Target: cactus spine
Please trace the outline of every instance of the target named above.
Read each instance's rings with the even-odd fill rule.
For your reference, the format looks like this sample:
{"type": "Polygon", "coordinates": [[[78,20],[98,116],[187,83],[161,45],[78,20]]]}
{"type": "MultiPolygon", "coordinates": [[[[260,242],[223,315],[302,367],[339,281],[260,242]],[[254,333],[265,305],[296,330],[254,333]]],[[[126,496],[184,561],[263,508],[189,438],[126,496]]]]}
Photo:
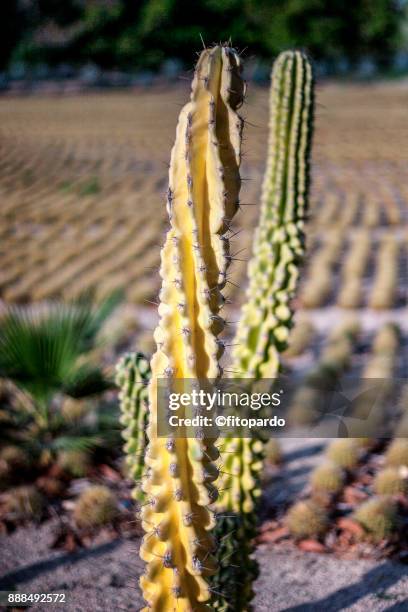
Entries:
{"type": "MultiPolygon", "coordinates": [[[[297,50],[281,53],[273,66],[270,105],[270,125],[267,167],[263,185],[260,218],[254,241],[253,257],[249,265],[249,286],[236,336],[232,370],[237,377],[257,379],[277,377],[279,369],[279,353],[286,348],[289,331],[292,325],[293,312],[290,304],[298,282],[300,265],[305,250],[304,225],[308,210],[309,164],[313,126],[314,103],[312,66],[306,56],[297,50]]],[[[235,589],[235,601],[218,601],[218,609],[247,610],[252,591],[241,587],[257,574],[254,570],[244,572],[250,562],[243,559],[249,549],[240,538],[247,542],[253,537],[256,518],[254,512],[260,493],[259,475],[262,468],[264,443],[257,439],[239,439],[225,438],[222,442],[221,451],[224,473],[217,506],[241,517],[236,539],[236,549],[221,568],[218,584],[234,582],[241,585],[235,589]]]]}
{"type": "Polygon", "coordinates": [[[240,185],[239,171],[242,122],[236,111],[243,101],[244,90],[239,57],[232,48],[217,46],[202,52],[196,68],[190,101],[181,111],[171,158],[167,206],[171,223],[161,254],[161,270],[162,284],[159,309],[160,320],[154,335],[157,347],[151,362],[152,375],[149,390],[150,413],[148,430],[149,444],[146,456],[147,473],[143,486],[147,500],[142,509],[142,524],[146,533],[142,541],[141,556],[146,563],[146,571],[140,582],[149,609],[159,612],[205,610],[212,594],[206,578],[215,572],[214,539],[210,531],[214,525],[213,513],[208,506],[217,498],[217,490],[213,483],[219,475],[214,463],[219,456],[213,440],[193,438],[162,438],[157,436],[157,391],[159,378],[166,377],[171,385],[171,379],[216,379],[221,373],[219,359],[223,352],[223,343],[216,338],[225,323],[218,313],[223,301],[221,290],[225,284],[227,269],[230,262],[227,234],[230,221],[237,210],[240,185]]]}
{"type": "Polygon", "coordinates": [[[125,427],[122,434],[126,442],[124,446],[126,457],[126,463],[129,469],[129,474],[136,484],[133,493],[133,497],[140,502],[144,501],[144,494],[141,487],[141,481],[145,467],[144,459],[147,443],[146,431],[148,423],[148,383],[150,379],[150,363],[142,353],[129,353],[122,358],[117,365],[116,383],[120,390],[119,396],[121,415],[120,422],[125,427]]]}

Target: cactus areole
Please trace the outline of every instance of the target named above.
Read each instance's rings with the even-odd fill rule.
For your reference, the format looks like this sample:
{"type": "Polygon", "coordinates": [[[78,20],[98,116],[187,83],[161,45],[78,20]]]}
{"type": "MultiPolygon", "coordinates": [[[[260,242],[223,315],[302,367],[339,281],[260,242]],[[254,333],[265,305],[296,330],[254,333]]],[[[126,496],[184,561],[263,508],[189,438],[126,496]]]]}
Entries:
{"type": "Polygon", "coordinates": [[[146,501],[142,508],[142,523],[145,533],[140,554],[146,565],[146,570],[140,581],[148,610],[171,612],[208,610],[211,592],[207,579],[216,571],[215,544],[211,531],[214,525],[214,515],[209,505],[217,499],[217,490],[214,484],[218,474],[214,463],[219,455],[213,441],[205,438],[161,438],[157,436],[157,389],[159,379],[167,378],[170,386],[172,379],[217,379],[221,374],[219,360],[223,351],[223,343],[216,338],[225,324],[218,312],[224,301],[222,293],[230,261],[228,235],[230,222],[238,207],[240,183],[239,173],[241,138],[243,123],[236,111],[243,103],[244,89],[239,56],[234,49],[224,46],[216,46],[202,52],[196,67],[190,100],[181,110],[170,164],[167,203],[170,225],[161,254],[161,270],[162,286],[160,294],[159,323],[154,335],[157,349],[151,360],[152,377],[149,389],[150,414],[148,432],[149,444],[146,456],[147,471],[143,485],[146,501]]]}

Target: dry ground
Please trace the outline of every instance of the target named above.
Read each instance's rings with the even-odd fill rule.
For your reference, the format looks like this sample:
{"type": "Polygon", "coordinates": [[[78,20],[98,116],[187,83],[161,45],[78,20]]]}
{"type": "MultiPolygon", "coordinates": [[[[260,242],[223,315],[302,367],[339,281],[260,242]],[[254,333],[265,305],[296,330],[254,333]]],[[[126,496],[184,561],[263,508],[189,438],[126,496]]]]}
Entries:
{"type": "MultiPolygon", "coordinates": [[[[138,540],[117,540],[113,542],[97,542],[94,547],[71,555],[49,549],[53,538],[53,529],[57,522],[56,518],[38,528],[32,527],[18,530],[7,538],[0,539],[0,590],[15,588],[22,592],[67,592],[68,603],[60,609],[68,612],[125,610],[136,612],[143,604],[137,581],[143,566],[138,556],[138,540]]],[[[261,568],[261,574],[255,586],[255,612],[291,612],[338,611],[363,612],[368,608],[374,612],[384,611],[403,612],[408,607],[408,566],[387,561],[338,559],[332,556],[296,551],[282,551],[263,545],[258,548],[257,555],[261,568]]],[[[308,472],[318,459],[321,440],[312,440],[299,446],[299,441],[287,441],[285,487],[285,494],[293,497],[306,481],[308,472]]],[[[51,607],[32,606],[37,610],[45,612],[51,607]]],[[[281,487],[275,482],[275,496],[281,487]]]]}
{"type": "MultiPolygon", "coordinates": [[[[154,297],[158,288],[157,270],[162,233],[166,225],[165,197],[167,168],[180,105],[186,101],[188,93],[186,85],[162,91],[150,90],[124,93],[92,94],[75,97],[0,99],[0,297],[7,302],[21,302],[73,295],[95,284],[102,293],[122,285],[126,289],[128,300],[139,304],[154,297]]],[[[373,239],[378,239],[377,225],[383,226],[391,204],[398,209],[399,238],[404,242],[408,191],[405,178],[407,147],[406,109],[408,101],[408,85],[326,85],[318,87],[313,158],[312,218],[308,234],[323,236],[331,229],[373,224],[373,239]],[[344,214],[354,196],[359,199],[355,218],[347,221],[344,214]],[[368,216],[379,206],[378,223],[368,216]]],[[[237,229],[245,228],[236,244],[247,249],[240,258],[249,257],[252,231],[247,231],[255,224],[266,151],[268,91],[251,85],[243,114],[247,119],[244,147],[242,209],[236,218],[237,229]]],[[[232,281],[244,284],[246,263],[237,261],[232,268],[232,281]]],[[[230,285],[233,302],[238,304],[241,293],[230,285]]]]}

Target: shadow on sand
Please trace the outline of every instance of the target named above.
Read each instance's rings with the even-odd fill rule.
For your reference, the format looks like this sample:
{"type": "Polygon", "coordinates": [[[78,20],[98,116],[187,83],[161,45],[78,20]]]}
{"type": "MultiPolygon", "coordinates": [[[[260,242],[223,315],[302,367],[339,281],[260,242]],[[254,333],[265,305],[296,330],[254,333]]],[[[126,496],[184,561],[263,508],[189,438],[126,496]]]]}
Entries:
{"type": "Polygon", "coordinates": [[[55,557],[51,559],[47,559],[21,567],[20,568],[7,573],[0,577],[0,590],[12,590],[17,585],[33,579],[45,572],[51,571],[65,564],[74,564],[85,559],[91,559],[112,551],[121,543],[120,538],[111,542],[102,544],[91,549],[83,550],[74,553],[64,554],[55,557]]]}
{"type": "Polygon", "coordinates": [[[366,572],[359,581],[348,586],[344,587],[321,599],[308,603],[304,603],[287,608],[283,608],[280,612],[308,612],[323,611],[337,612],[348,609],[369,594],[373,594],[382,602],[388,601],[391,606],[386,608],[388,612],[403,612],[408,610],[408,593],[404,593],[405,597],[403,602],[399,602],[392,605],[392,600],[403,593],[395,594],[395,597],[385,591],[399,581],[400,579],[408,574],[408,567],[403,565],[384,562],[384,563],[366,572]]]}

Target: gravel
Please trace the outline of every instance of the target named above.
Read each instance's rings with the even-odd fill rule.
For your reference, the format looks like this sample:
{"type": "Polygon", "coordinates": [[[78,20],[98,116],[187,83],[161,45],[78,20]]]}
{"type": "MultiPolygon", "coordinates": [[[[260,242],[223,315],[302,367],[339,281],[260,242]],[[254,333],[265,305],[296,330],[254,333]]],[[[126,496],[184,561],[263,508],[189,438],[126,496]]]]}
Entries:
{"type": "MultiPolygon", "coordinates": [[[[10,535],[0,537],[0,590],[16,589],[22,592],[48,593],[66,591],[68,603],[60,605],[49,604],[32,606],[32,609],[48,612],[52,609],[67,612],[111,612],[115,610],[138,611],[144,605],[137,582],[143,567],[138,555],[139,539],[119,539],[112,541],[95,541],[91,548],[70,554],[51,548],[59,519],[52,519],[38,526],[21,527],[10,535]]],[[[408,566],[385,561],[339,559],[333,556],[275,549],[272,545],[261,545],[256,552],[262,572],[256,584],[255,612],[312,612],[317,611],[334,612],[342,610],[359,611],[408,611],[408,566]]],[[[285,506],[295,500],[307,483],[310,471],[321,461],[326,439],[286,439],[281,441],[285,456],[285,465],[270,475],[264,491],[264,514],[268,515],[268,507],[285,506]]]]}
{"type": "MultiPolygon", "coordinates": [[[[92,548],[70,554],[50,549],[56,521],[49,521],[43,525],[21,528],[9,536],[0,538],[0,590],[15,588],[22,592],[67,592],[67,603],[63,605],[38,605],[31,608],[37,610],[57,609],[66,612],[110,612],[118,610],[138,611],[143,604],[137,581],[143,566],[138,556],[138,540],[121,540],[96,543],[92,548]]],[[[408,610],[408,566],[387,562],[341,560],[331,556],[308,553],[279,551],[270,546],[260,546],[257,552],[261,567],[261,575],[255,586],[255,612],[271,611],[302,612],[323,610],[332,612],[343,610],[357,611],[408,610]]]]}
{"type": "Polygon", "coordinates": [[[270,547],[262,546],[258,548],[258,557],[261,567],[261,575],[255,586],[256,597],[255,604],[256,612],[272,611],[287,612],[313,612],[317,611],[334,612],[342,610],[357,612],[370,610],[370,612],[388,610],[406,612],[408,608],[408,567],[401,564],[395,564],[387,561],[379,562],[364,560],[353,561],[340,559],[331,556],[309,553],[274,551],[270,547]]]}

